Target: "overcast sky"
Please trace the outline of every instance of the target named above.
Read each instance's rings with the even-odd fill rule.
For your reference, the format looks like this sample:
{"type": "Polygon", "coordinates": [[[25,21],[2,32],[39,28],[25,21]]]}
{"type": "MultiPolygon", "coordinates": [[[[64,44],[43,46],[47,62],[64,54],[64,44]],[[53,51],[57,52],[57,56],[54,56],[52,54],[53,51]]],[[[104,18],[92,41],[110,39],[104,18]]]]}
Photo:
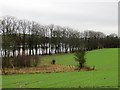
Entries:
{"type": "Polygon", "coordinates": [[[27,20],[39,22],[39,23],[44,25],[45,23],[46,25],[53,24],[63,26],[68,26],[72,28],[76,29],[80,31],[89,30],[100,31],[105,33],[106,34],[114,33],[118,34],[118,4],[117,0],[95,0],[89,0],[89,2],[86,0],[83,1],[79,0],[1,0],[0,3],[0,17],[5,16],[7,15],[16,17],[19,19],[27,19],[27,20]]]}

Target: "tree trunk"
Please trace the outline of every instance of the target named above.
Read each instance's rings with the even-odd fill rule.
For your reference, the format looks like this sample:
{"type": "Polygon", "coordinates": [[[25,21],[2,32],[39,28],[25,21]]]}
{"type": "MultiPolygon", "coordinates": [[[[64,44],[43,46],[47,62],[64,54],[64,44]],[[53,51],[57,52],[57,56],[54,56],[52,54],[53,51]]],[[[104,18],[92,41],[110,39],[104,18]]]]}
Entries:
{"type": "Polygon", "coordinates": [[[51,47],[49,42],[49,55],[51,55],[51,47]]]}
{"type": "Polygon", "coordinates": [[[38,51],[37,53],[37,44],[35,47],[35,53],[37,56],[38,51]]]}

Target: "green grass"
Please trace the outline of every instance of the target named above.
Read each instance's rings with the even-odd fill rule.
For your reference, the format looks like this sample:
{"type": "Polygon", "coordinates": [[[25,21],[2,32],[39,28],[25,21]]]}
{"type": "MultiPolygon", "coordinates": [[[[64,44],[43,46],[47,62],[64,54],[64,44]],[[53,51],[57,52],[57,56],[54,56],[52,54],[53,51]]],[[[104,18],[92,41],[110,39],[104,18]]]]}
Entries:
{"type": "Polygon", "coordinates": [[[41,61],[39,65],[49,65],[54,58],[56,60],[56,64],[67,65],[77,65],[77,64],[74,59],[74,54],[68,53],[70,54],[63,54],[49,55],[43,56],[41,57],[41,61]]]}
{"type": "MultiPolygon", "coordinates": [[[[87,65],[93,67],[91,66],[95,65],[96,69],[95,71],[88,71],[74,72],[70,72],[52,73],[32,74],[11,75],[6,75],[2,76],[2,83],[3,88],[66,88],[77,87],[75,88],[82,87],[99,87],[104,86],[117,87],[118,85],[118,50],[117,48],[113,48],[111,49],[101,49],[88,52],[87,51],[86,57],[87,63],[86,63],[87,65]]],[[[52,59],[56,59],[58,61],[55,63],[59,64],[68,65],[77,65],[77,62],[74,61],[74,54],[61,54],[57,55],[43,56],[41,58],[43,61],[40,63],[48,64],[52,59]]]]}

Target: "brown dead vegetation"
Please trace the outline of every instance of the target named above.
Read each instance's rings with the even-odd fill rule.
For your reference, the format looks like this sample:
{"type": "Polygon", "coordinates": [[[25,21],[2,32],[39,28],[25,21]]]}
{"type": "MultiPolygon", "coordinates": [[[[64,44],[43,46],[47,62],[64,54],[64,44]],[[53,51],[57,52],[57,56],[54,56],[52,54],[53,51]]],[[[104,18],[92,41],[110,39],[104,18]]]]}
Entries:
{"type": "Polygon", "coordinates": [[[84,67],[80,69],[78,68],[74,69],[76,70],[81,71],[90,71],[95,70],[95,67],[92,68],[85,66],[84,67]]]}
{"type": "Polygon", "coordinates": [[[81,71],[89,71],[93,70],[93,68],[87,67],[85,67],[79,70],[78,68],[74,66],[70,66],[69,64],[69,66],[59,65],[48,65],[50,66],[45,66],[33,67],[19,68],[13,68],[15,69],[11,68],[7,68],[5,69],[5,73],[1,73],[4,74],[28,74],[32,73],[30,74],[35,73],[49,73],[56,72],[54,73],[62,72],[66,72],[81,71]]]}
{"type": "Polygon", "coordinates": [[[14,68],[16,69],[10,68],[6,68],[5,73],[6,74],[17,74],[30,73],[46,73],[59,72],[65,72],[74,71],[75,70],[75,66],[70,66],[56,65],[48,65],[50,66],[45,66],[33,67],[19,68],[14,68]]]}

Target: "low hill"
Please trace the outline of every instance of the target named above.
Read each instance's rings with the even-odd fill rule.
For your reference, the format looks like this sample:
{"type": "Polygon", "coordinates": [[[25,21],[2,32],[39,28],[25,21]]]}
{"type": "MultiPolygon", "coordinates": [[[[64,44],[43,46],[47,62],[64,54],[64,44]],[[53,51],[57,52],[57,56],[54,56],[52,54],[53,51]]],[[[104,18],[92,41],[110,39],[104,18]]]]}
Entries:
{"type": "MultiPolygon", "coordinates": [[[[87,52],[86,57],[86,61],[87,61],[86,65],[91,67],[94,65],[96,69],[93,71],[87,71],[73,72],[69,72],[51,73],[31,74],[25,74],[7,75],[3,75],[2,78],[2,84],[3,88],[66,88],[77,87],[75,88],[82,87],[113,87],[113,88],[118,86],[118,49],[116,48],[113,48],[109,49],[103,49],[95,50],[87,52]]],[[[41,61],[39,65],[49,65],[52,59],[54,59],[56,60],[56,64],[68,65],[75,66],[77,65],[77,62],[74,61],[74,54],[59,54],[57,55],[48,55],[40,57],[40,61],[41,61]]]]}

